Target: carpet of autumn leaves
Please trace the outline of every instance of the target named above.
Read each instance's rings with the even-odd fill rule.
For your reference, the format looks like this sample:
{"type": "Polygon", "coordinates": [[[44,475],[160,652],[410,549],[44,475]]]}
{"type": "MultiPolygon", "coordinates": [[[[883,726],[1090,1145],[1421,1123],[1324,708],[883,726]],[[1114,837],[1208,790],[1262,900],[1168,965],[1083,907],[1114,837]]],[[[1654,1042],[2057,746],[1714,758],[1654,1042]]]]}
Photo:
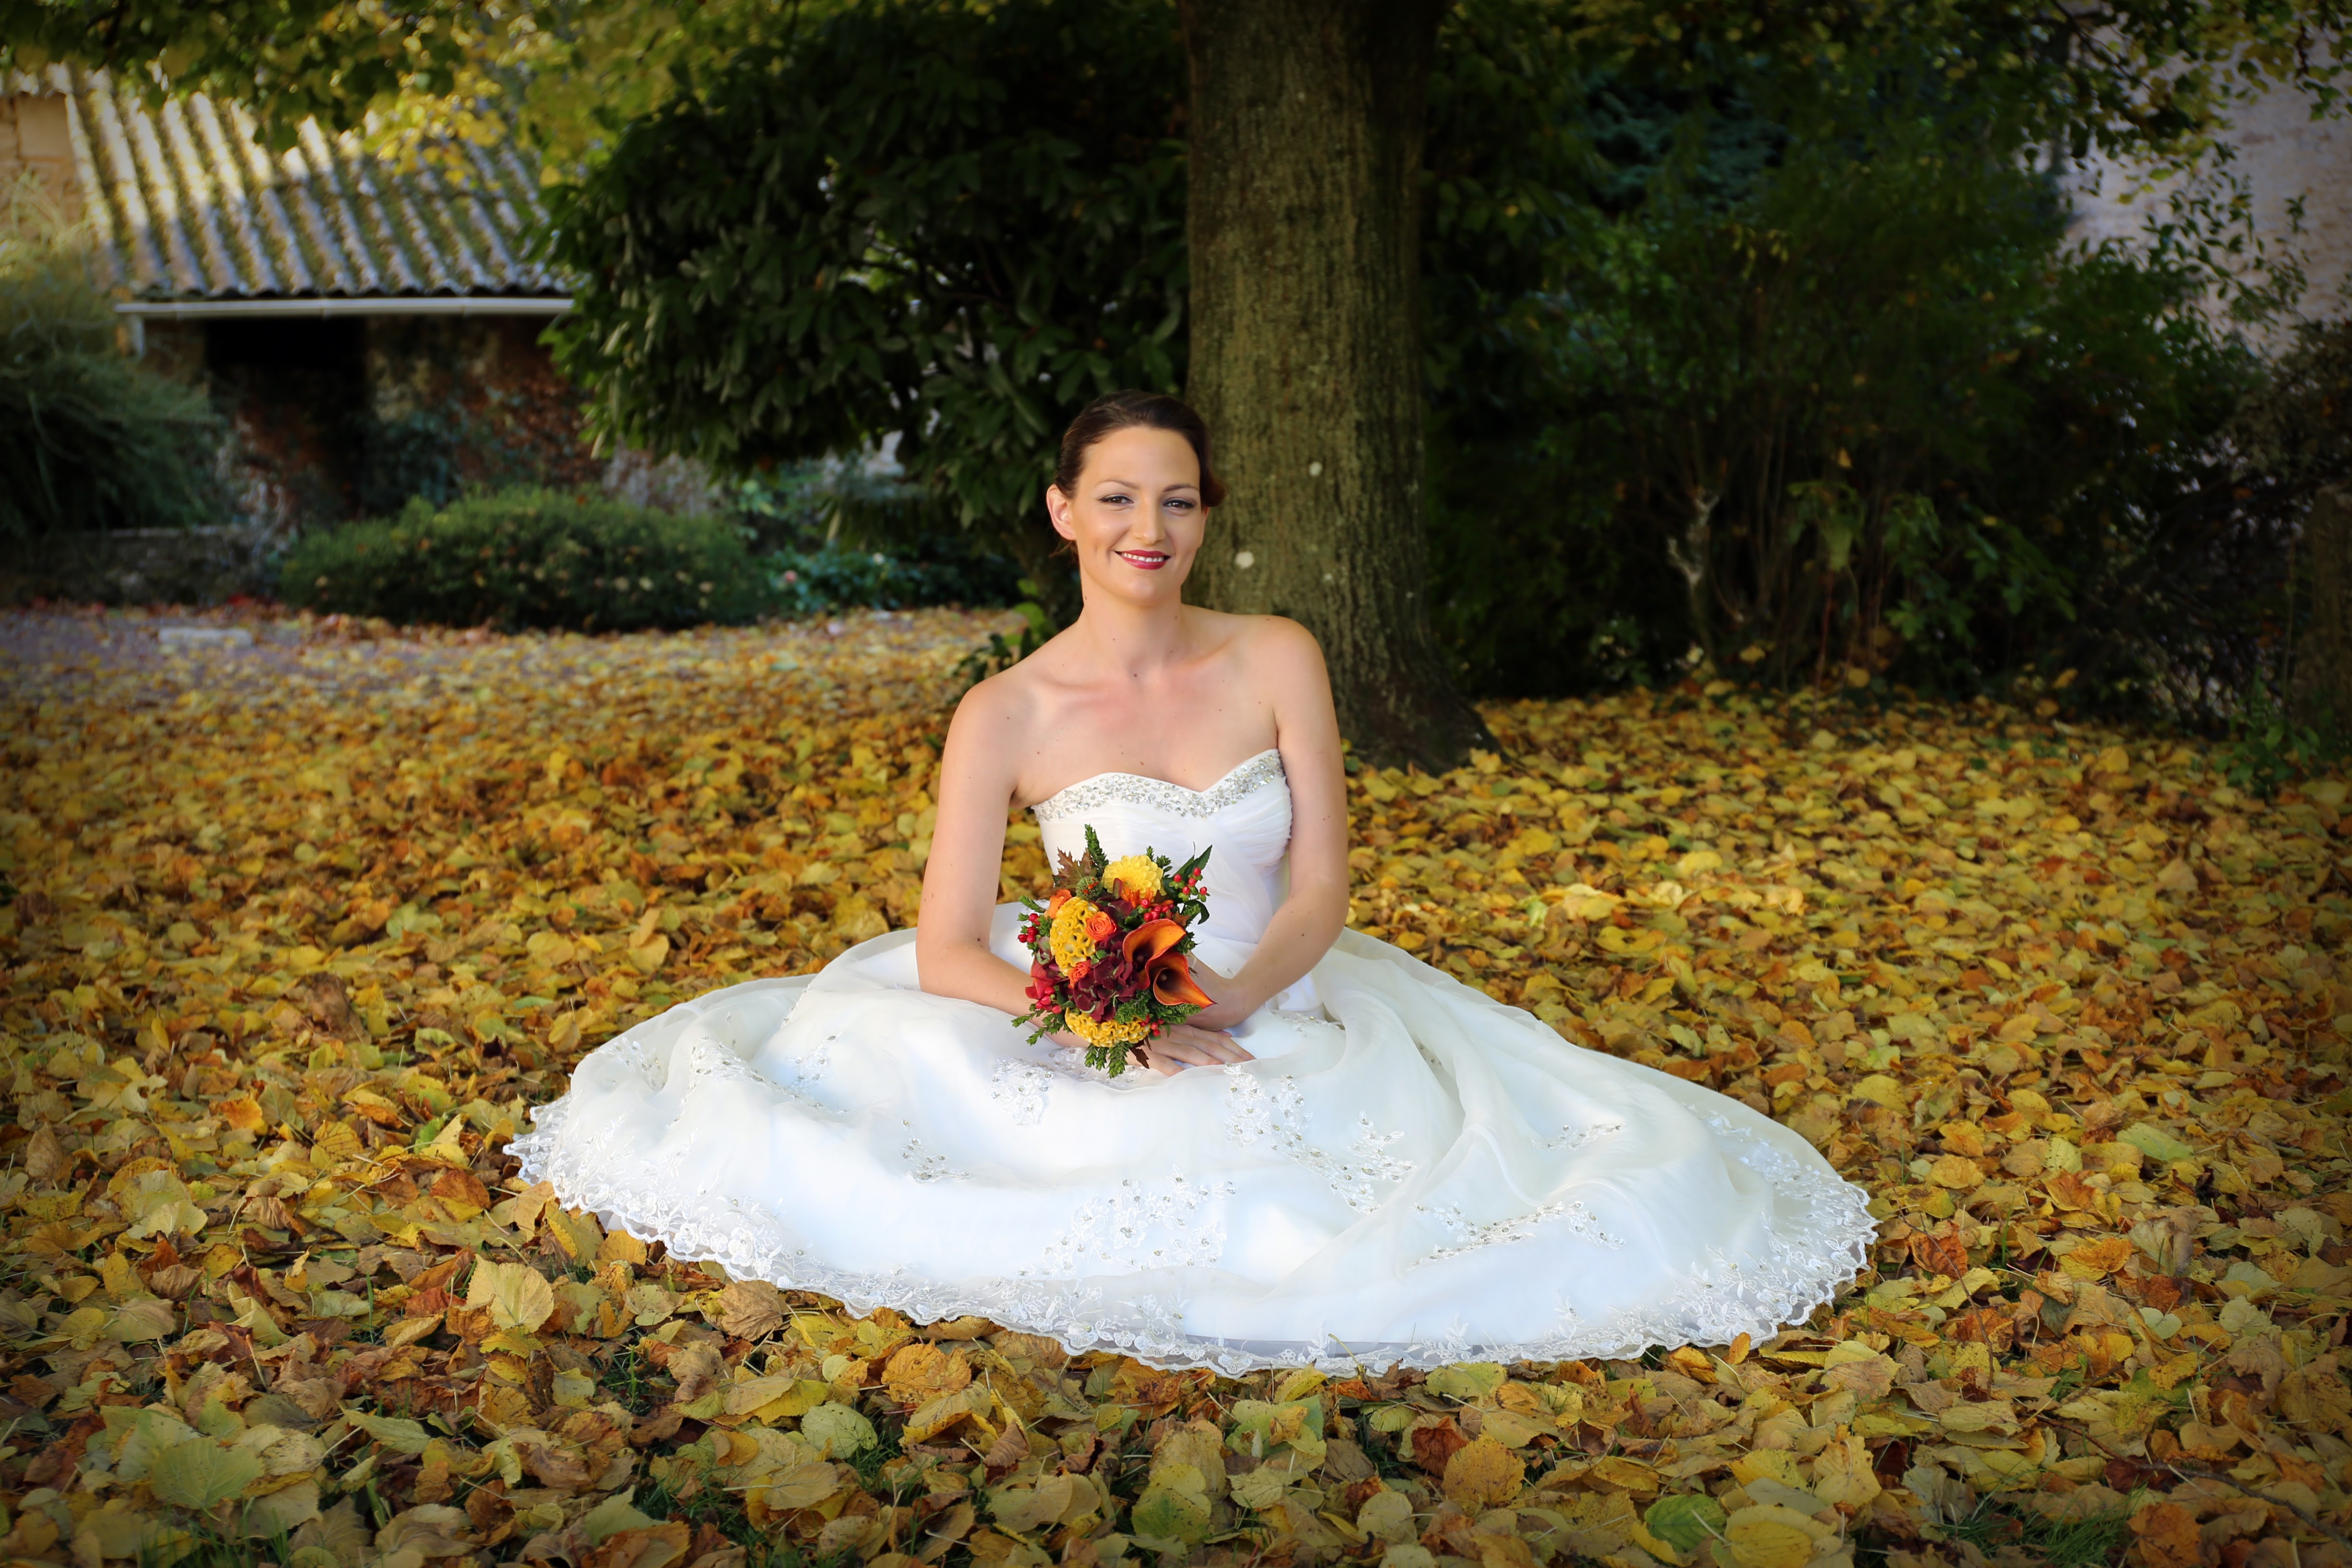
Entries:
{"type": "MultiPolygon", "coordinates": [[[[916,914],[936,751],[957,663],[993,622],[949,611],[778,628],[598,639],[426,634],[242,614],[253,644],[164,650],[149,616],[48,612],[1,616],[0,1068],[10,1076],[0,1322],[0,1560],[457,1563],[524,1560],[601,1568],[798,1563],[957,1568],[1384,1562],[1390,1568],[2107,1563],[2191,1568],[2349,1564],[2346,1088],[2352,820],[2340,783],[2243,799],[2194,744],[2089,731],[1995,706],[1759,700],[1727,687],[1490,709],[1501,752],[1450,775],[1355,774],[1355,922],[1544,1017],[1564,1034],[1770,1109],[1874,1193],[1884,1226],[1874,1266],[1839,1302],[1776,1339],[1605,1363],[1221,1379],[1084,1355],[972,1319],[924,1326],[724,1276],[559,1208],[501,1152],[588,1047],[673,1002],[731,980],[803,970],[916,914]]],[[[1014,825],[1006,890],[1043,879],[1034,829],[1014,825]]]]}

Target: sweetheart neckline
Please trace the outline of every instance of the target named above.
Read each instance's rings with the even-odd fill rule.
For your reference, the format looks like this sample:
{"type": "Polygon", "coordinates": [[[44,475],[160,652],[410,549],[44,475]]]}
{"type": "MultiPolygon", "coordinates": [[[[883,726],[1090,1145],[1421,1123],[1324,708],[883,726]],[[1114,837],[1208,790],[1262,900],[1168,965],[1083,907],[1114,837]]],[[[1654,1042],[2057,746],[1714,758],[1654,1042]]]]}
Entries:
{"type": "Polygon", "coordinates": [[[1025,808],[1034,814],[1073,792],[1103,779],[1115,778],[1135,779],[1198,797],[1207,797],[1244,770],[1270,756],[1279,757],[1279,747],[1265,749],[1244,759],[1206,787],[1196,789],[1153,776],[1120,770],[1108,770],[1076,781],[1025,808]]]}

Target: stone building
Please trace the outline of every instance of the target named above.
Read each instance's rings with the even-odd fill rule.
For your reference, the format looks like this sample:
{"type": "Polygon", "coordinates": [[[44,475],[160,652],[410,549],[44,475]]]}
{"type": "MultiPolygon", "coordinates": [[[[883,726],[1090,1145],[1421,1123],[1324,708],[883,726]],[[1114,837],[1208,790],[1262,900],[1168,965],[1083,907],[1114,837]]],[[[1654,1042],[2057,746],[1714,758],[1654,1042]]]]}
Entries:
{"type": "Polygon", "coordinates": [[[98,74],[55,68],[0,84],[0,189],[32,175],[68,221],[83,226],[132,349],[163,372],[209,385],[234,432],[225,457],[247,528],[271,533],[396,510],[411,494],[446,500],[468,484],[600,482],[656,504],[695,504],[702,492],[693,473],[593,457],[581,438],[578,397],[556,372],[541,334],[570,304],[561,281],[533,257],[534,236],[543,220],[537,167],[520,147],[441,144],[408,165],[372,154],[359,135],[329,136],[311,121],[284,153],[268,152],[243,108],[193,93],[153,107],[98,74]]]}
{"type": "MultiPolygon", "coordinates": [[[[2306,273],[2307,284],[2297,312],[2305,320],[2340,319],[2352,312],[2352,124],[2339,115],[2315,119],[2313,96],[2298,89],[2279,87],[2239,108],[2223,139],[2232,154],[2205,175],[2210,185],[2224,180],[2240,182],[2251,197],[2253,237],[2273,256],[2291,253],[2306,273]],[[2292,209],[2301,205],[2299,226],[2292,209]]],[[[2112,238],[2132,244],[2144,236],[2150,216],[2163,210],[2175,192],[2172,184],[2150,182],[2147,170],[2095,158],[2075,166],[2068,182],[2074,202],[2074,236],[2090,243],[2112,238]]],[[[2275,348],[2284,334],[2273,332],[2263,346],[2275,348]]]]}

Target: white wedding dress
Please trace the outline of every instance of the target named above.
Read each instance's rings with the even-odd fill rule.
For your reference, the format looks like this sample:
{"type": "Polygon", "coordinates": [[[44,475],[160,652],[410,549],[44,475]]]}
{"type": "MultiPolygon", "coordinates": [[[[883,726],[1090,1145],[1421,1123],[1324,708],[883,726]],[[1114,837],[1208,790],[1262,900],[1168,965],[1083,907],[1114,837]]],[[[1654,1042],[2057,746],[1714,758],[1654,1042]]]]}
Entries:
{"type": "MultiPolygon", "coordinates": [[[[1228,1068],[1105,1077],[987,1006],[920,992],[911,930],[853,947],[814,976],[751,981],[676,1006],[592,1052],[513,1152],[565,1202],[689,1259],[716,1259],[733,1276],[826,1293],[861,1313],[887,1305],[921,1322],[971,1313],[1082,1350],[1116,1349],[1164,1366],[1344,1368],[1634,1355],[1645,1348],[1765,1337],[1826,1300],[1863,1266],[1874,1228],[1863,1194],[1800,1137],[1736,1100],[1584,1047],[1381,942],[1346,931],[1307,979],[1234,1031],[1257,1059],[1228,1068]]],[[[1112,856],[1147,848],[1178,859],[1213,845],[1198,958],[1223,973],[1237,970],[1280,899],[1292,807],[1278,754],[1267,752],[1201,793],[1135,774],[1100,774],[1037,805],[1046,851],[1079,851],[1089,823],[1112,856]]],[[[996,911],[993,949],[1025,968],[1011,904],[996,911]]]]}

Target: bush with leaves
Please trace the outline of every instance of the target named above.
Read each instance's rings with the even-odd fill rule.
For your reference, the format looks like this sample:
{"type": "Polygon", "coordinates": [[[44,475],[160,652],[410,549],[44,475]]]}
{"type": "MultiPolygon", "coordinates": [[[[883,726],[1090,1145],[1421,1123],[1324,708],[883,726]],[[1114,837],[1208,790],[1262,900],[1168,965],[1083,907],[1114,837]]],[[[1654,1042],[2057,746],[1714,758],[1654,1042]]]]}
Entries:
{"type": "Polygon", "coordinates": [[[860,463],[823,460],[782,466],[736,483],[728,505],[759,554],[777,614],[794,618],[854,607],[896,610],[946,605],[979,606],[1009,604],[1029,593],[1010,559],[979,547],[970,533],[925,529],[919,489],[889,472],[860,463]]]}
{"type": "Polygon", "coordinates": [[[439,511],[419,498],[394,520],[356,523],[305,536],[289,552],[281,570],[281,594],[294,606],[409,623],[607,631],[743,622],[758,616],[768,605],[768,585],[735,524],[721,517],[684,516],[629,505],[592,494],[521,489],[465,498],[439,511]]]}
{"type": "Polygon", "coordinates": [[[2072,695],[2211,721],[2214,692],[2242,689],[2278,599],[2285,521],[2263,486],[2241,484],[2223,429],[2260,366],[2194,306],[2205,279],[2184,253],[2068,252],[2063,213],[2042,177],[2006,156],[1994,107],[1885,79],[1863,118],[1835,79],[1759,100],[1640,89],[1531,23],[1517,0],[1483,0],[1456,25],[1474,37],[1433,90],[1433,145],[1454,150],[1430,242],[1434,332],[1433,606],[1469,685],[1490,692],[1535,693],[1668,674],[1695,649],[1722,670],[1783,683],[1864,673],[1966,693],[2032,668],[2078,670],[2072,695]]]}
{"type": "Polygon", "coordinates": [[[625,132],[604,164],[557,195],[553,260],[579,279],[573,312],[558,327],[558,357],[568,373],[596,390],[593,414],[613,436],[729,467],[858,450],[897,437],[896,455],[942,526],[981,527],[1038,577],[1053,542],[1041,519],[1055,440],[1075,412],[1100,393],[1131,385],[1173,390],[1182,378],[1183,173],[1177,95],[1185,71],[1170,7],[1160,0],[893,0],[812,20],[782,45],[751,52],[625,132]]]}
{"type": "Polygon", "coordinates": [[[2249,465],[2305,489],[2352,480],[2352,317],[2298,323],[2289,348],[2275,360],[2263,384],[2244,401],[2233,417],[2231,434],[2249,465]]]}
{"type": "Polygon", "coordinates": [[[121,352],[115,315],[93,279],[79,235],[45,208],[33,186],[5,195],[0,219],[0,536],[24,540],[67,531],[198,526],[226,521],[227,500],[213,462],[223,427],[203,394],[149,371],[121,352]]]}
{"type": "Polygon", "coordinates": [[[776,613],[792,618],[855,607],[896,610],[940,605],[982,606],[1010,604],[1023,592],[1016,570],[1001,556],[944,551],[929,559],[836,544],[807,552],[789,551],[762,558],[776,613]]]}

